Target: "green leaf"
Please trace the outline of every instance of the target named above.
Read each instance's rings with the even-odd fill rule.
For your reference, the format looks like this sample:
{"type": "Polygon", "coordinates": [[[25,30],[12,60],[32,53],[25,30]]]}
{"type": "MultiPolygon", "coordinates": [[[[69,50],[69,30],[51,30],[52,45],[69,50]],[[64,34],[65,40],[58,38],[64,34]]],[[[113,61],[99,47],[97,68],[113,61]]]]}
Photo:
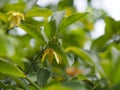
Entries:
{"type": "Polygon", "coordinates": [[[104,35],[108,41],[111,37],[112,37],[115,31],[115,28],[114,21],[115,23],[114,19],[113,19],[110,17],[106,17],[105,20],[106,25],[105,30],[105,35],[104,35]]]}
{"type": "Polygon", "coordinates": [[[73,55],[71,54],[67,54],[67,59],[70,66],[73,64],[75,60],[74,59],[73,55]]]}
{"type": "Polygon", "coordinates": [[[18,68],[13,64],[1,58],[0,59],[0,73],[1,73],[13,76],[20,77],[25,77],[24,73],[18,68]]]}
{"type": "Polygon", "coordinates": [[[44,21],[38,21],[34,19],[31,17],[26,17],[24,22],[23,23],[31,24],[37,27],[38,26],[39,27],[43,25],[44,23],[44,21]]]}
{"type": "Polygon", "coordinates": [[[3,22],[7,22],[7,18],[6,14],[0,12],[0,20],[5,21],[3,22]]]}
{"type": "Polygon", "coordinates": [[[64,85],[64,86],[72,88],[70,89],[72,90],[87,90],[84,84],[85,83],[80,82],[82,81],[76,80],[70,80],[72,81],[68,81],[62,84],[64,85]]]}
{"type": "Polygon", "coordinates": [[[106,49],[106,45],[107,39],[104,35],[102,36],[101,36],[93,41],[91,48],[92,49],[100,51],[104,51],[106,49]],[[102,42],[102,43],[101,44],[101,42],[102,42]]]}
{"type": "Polygon", "coordinates": [[[0,44],[1,42],[0,47],[0,55],[2,56],[7,54],[6,43],[4,39],[2,38],[4,37],[0,37],[0,44]]]}
{"type": "Polygon", "coordinates": [[[48,22],[45,26],[44,31],[47,37],[50,39],[53,37],[54,37],[55,33],[56,33],[56,29],[55,20],[48,22]]]}
{"type": "Polygon", "coordinates": [[[25,17],[49,17],[52,13],[52,11],[48,9],[44,8],[41,8],[37,6],[34,7],[30,10],[27,12],[26,11],[25,17]]]}
{"type": "Polygon", "coordinates": [[[4,12],[14,11],[19,12],[23,12],[25,8],[25,3],[15,3],[13,4],[8,4],[3,7],[2,7],[1,11],[4,12]]]}
{"type": "Polygon", "coordinates": [[[28,10],[32,8],[37,2],[39,0],[29,0],[26,2],[27,10],[28,10]]]}
{"type": "Polygon", "coordinates": [[[3,84],[0,80],[0,89],[7,90],[7,89],[5,85],[6,84],[3,84]]]}
{"type": "Polygon", "coordinates": [[[23,89],[24,87],[24,90],[29,90],[29,88],[28,84],[25,79],[21,78],[14,78],[18,85],[19,84],[23,89]]]}
{"type": "Polygon", "coordinates": [[[63,19],[65,14],[65,11],[57,11],[55,12],[54,12],[51,18],[51,22],[53,20],[55,20],[56,26],[57,28],[63,19]]]}
{"type": "Polygon", "coordinates": [[[44,39],[41,33],[41,31],[39,31],[39,27],[36,27],[32,25],[28,24],[22,24],[18,26],[23,29],[25,31],[30,35],[37,39],[37,41],[38,39],[40,43],[43,44],[45,43],[44,39]]]}
{"type": "Polygon", "coordinates": [[[76,47],[68,47],[67,49],[66,47],[66,52],[69,52],[70,51],[74,53],[80,57],[80,58],[86,62],[89,62],[91,65],[93,61],[91,58],[88,54],[88,53],[83,50],[76,47]]]}
{"type": "Polygon", "coordinates": [[[64,19],[61,23],[59,29],[60,30],[64,28],[77,21],[84,17],[84,16],[88,15],[88,12],[84,13],[76,13],[69,16],[64,19]]]}
{"type": "Polygon", "coordinates": [[[69,7],[73,7],[73,3],[74,5],[73,1],[75,0],[60,0],[58,4],[58,7],[63,8],[69,7]]]}
{"type": "Polygon", "coordinates": [[[43,89],[44,90],[74,90],[69,87],[61,86],[63,85],[59,84],[55,83],[55,84],[49,86],[43,89]]]}
{"type": "Polygon", "coordinates": [[[37,80],[38,84],[42,87],[46,84],[48,79],[49,79],[50,75],[50,72],[46,69],[42,69],[42,68],[38,71],[37,76],[37,80]]]}

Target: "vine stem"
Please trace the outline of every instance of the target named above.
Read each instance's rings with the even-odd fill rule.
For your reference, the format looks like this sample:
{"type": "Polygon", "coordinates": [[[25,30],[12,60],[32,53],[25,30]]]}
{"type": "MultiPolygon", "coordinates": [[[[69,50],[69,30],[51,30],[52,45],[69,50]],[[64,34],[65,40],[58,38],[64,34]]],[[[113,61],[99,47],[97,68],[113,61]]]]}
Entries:
{"type": "Polygon", "coordinates": [[[27,75],[30,70],[32,66],[36,61],[39,57],[41,57],[43,52],[45,51],[48,46],[47,44],[44,49],[35,57],[27,69],[25,73],[25,75],[26,73],[27,75]]]}

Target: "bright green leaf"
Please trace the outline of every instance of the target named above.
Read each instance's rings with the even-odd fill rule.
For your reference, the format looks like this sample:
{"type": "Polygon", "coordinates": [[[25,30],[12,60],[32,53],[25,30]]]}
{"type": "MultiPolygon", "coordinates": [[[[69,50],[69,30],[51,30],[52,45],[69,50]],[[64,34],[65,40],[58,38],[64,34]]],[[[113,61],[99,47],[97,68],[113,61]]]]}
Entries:
{"type": "Polygon", "coordinates": [[[42,8],[35,6],[37,7],[34,7],[28,11],[27,12],[25,15],[25,17],[49,17],[52,13],[52,11],[48,9],[44,8],[42,8]]]}
{"type": "Polygon", "coordinates": [[[55,35],[56,31],[55,20],[48,22],[45,26],[44,31],[47,37],[50,39],[55,35]]]}
{"type": "Polygon", "coordinates": [[[25,77],[24,73],[18,68],[13,64],[1,58],[0,59],[0,73],[1,73],[13,76],[20,77],[25,77]]]}
{"type": "Polygon", "coordinates": [[[6,14],[0,12],[0,20],[5,21],[3,22],[7,22],[7,19],[6,14]]]}
{"type": "Polygon", "coordinates": [[[2,7],[1,11],[5,12],[14,11],[19,12],[23,12],[25,8],[25,3],[15,3],[13,4],[7,4],[3,7],[2,7]]]}
{"type": "Polygon", "coordinates": [[[60,30],[70,25],[70,24],[74,23],[84,17],[84,16],[88,15],[88,12],[84,13],[76,13],[69,16],[64,19],[61,23],[59,28],[60,30]]]}
{"type": "Polygon", "coordinates": [[[25,31],[30,35],[39,40],[41,44],[44,44],[45,42],[42,35],[39,27],[36,27],[29,24],[22,24],[18,26],[23,29],[25,31]]]}
{"type": "Polygon", "coordinates": [[[74,90],[69,87],[66,87],[59,84],[53,84],[55,85],[51,85],[43,89],[44,90],[74,90]]]}

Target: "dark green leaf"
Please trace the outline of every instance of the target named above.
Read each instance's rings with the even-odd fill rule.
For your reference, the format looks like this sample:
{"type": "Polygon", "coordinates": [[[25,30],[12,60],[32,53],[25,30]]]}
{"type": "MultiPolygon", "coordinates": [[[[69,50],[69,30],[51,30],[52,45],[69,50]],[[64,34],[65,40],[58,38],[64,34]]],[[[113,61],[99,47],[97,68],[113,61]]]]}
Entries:
{"type": "Polygon", "coordinates": [[[69,16],[64,19],[61,23],[59,28],[60,30],[66,27],[75,22],[79,20],[85,16],[88,15],[88,12],[84,13],[76,13],[69,16]]]}
{"type": "Polygon", "coordinates": [[[93,42],[91,48],[92,49],[100,51],[104,51],[106,49],[106,45],[107,39],[104,35],[102,36],[101,36],[95,40],[93,42]],[[102,43],[101,44],[101,42],[102,42],[102,43]]]}
{"type": "Polygon", "coordinates": [[[7,89],[5,85],[6,84],[3,84],[0,80],[0,89],[7,90],[7,89]]]}
{"type": "Polygon", "coordinates": [[[29,88],[28,83],[24,80],[26,79],[19,78],[15,78],[15,81],[23,88],[25,89],[23,90],[29,90],[29,88]]]}
{"type": "Polygon", "coordinates": [[[42,68],[38,71],[37,76],[37,80],[38,84],[42,87],[46,84],[48,79],[49,79],[50,75],[50,72],[46,69],[42,69],[42,68]]]}

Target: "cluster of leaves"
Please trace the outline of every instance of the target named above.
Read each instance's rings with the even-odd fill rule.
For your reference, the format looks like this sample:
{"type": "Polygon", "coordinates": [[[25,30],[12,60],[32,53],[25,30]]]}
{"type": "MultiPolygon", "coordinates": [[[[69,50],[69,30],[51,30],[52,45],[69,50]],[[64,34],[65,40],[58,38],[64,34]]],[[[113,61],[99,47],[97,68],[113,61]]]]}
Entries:
{"type": "MultiPolygon", "coordinates": [[[[120,56],[119,39],[119,21],[116,21],[110,17],[100,15],[96,17],[93,15],[86,12],[82,13],[78,13],[73,5],[73,0],[60,0],[57,5],[48,5],[44,8],[36,4],[38,0],[25,0],[27,1],[21,0],[15,1],[5,0],[1,0],[0,9],[0,88],[3,90],[62,90],[119,90],[120,78],[119,79],[120,74],[119,70],[120,70],[119,60],[120,56]],[[93,28],[95,21],[100,18],[105,19],[106,26],[105,30],[105,34],[95,40],[91,40],[90,33],[93,28]],[[92,44],[89,50],[84,49],[86,42],[90,42],[92,44]],[[27,33],[21,35],[21,29],[27,33]],[[86,17],[83,19],[81,18],[86,17]]],[[[95,10],[96,13],[99,10],[95,10]]]]}

